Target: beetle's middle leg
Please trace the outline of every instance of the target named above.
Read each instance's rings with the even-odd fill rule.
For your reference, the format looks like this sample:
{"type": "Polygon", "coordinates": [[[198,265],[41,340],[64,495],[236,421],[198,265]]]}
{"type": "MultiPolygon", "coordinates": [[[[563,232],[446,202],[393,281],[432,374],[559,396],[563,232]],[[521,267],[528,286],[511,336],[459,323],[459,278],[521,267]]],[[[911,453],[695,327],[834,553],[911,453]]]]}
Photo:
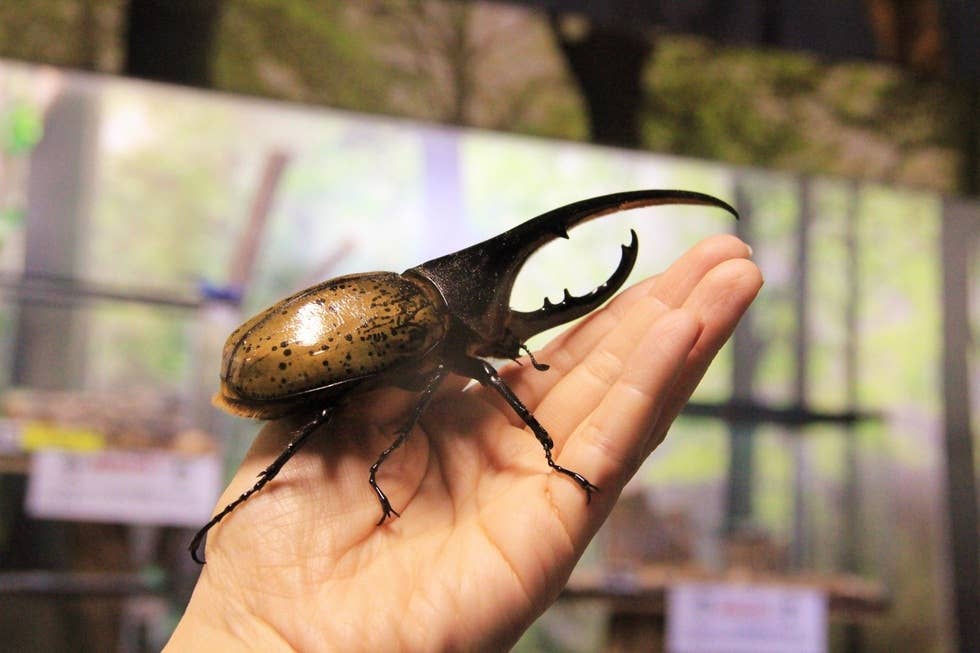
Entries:
{"type": "Polygon", "coordinates": [[[600,489],[579,473],[559,465],[553,459],[554,442],[546,430],[528,409],[505,383],[491,364],[479,359],[466,359],[457,371],[477,380],[483,385],[489,385],[501,395],[524,422],[530,427],[536,438],[542,445],[548,465],[552,469],[571,478],[585,491],[587,502],[591,500],[592,493],[600,489]]]}
{"type": "Polygon", "coordinates": [[[404,443],[429,404],[436,390],[448,372],[441,365],[426,380],[423,389],[413,410],[409,421],[403,428],[399,430],[393,443],[381,453],[370,469],[369,483],[376,494],[382,509],[382,515],[377,524],[381,525],[385,520],[393,516],[398,517],[399,513],[393,509],[387,496],[376,481],[376,474],[382,463],[397,449],[404,443]]]}

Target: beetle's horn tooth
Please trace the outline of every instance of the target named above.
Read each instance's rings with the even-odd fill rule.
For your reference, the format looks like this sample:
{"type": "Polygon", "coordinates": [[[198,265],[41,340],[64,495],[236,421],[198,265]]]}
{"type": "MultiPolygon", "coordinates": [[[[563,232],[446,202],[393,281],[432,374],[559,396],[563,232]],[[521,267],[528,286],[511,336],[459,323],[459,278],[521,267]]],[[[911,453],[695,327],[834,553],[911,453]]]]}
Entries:
{"type": "Polygon", "coordinates": [[[622,256],[617,268],[607,281],[583,296],[573,296],[566,287],[563,294],[563,300],[557,304],[552,303],[547,297],[542,308],[532,312],[511,311],[511,317],[509,325],[510,332],[523,342],[528,338],[547,329],[570,321],[589,313],[614,295],[627,279],[636,261],[638,254],[638,239],[635,231],[631,230],[631,242],[627,245],[622,245],[622,256]]]}

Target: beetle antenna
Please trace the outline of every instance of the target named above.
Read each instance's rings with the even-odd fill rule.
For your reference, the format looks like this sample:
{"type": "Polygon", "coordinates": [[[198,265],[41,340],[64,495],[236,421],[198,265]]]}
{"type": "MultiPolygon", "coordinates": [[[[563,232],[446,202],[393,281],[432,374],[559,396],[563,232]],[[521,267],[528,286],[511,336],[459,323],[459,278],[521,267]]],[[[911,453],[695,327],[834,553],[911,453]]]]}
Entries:
{"type": "Polygon", "coordinates": [[[528,347],[524,344],[520,344],[519,349],[524,351],[527,354],[531,361],[531,363],[535,370],[542,371],[546,371],[550,369],[550,365],[541,363],[538,362],[528,347]]]}

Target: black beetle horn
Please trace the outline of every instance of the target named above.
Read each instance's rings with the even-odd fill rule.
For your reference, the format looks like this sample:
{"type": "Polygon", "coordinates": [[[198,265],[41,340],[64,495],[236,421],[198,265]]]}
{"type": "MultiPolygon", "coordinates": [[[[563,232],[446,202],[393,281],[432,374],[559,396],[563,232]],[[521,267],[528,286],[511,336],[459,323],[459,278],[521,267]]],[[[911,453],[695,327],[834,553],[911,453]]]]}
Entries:
{"type": "Polygon", "coordinates": [[[566,298],[557,304],[546,303],[541,309],[531,312],[512,311],[508,303],[519,271],[534,252],[556,238],[568,238],[568,230],[581,223],[608,214],[631,209],[666,204],[706,205],[721,208],[738,217],[736,210],[724,201],[703,193],[679,190],[638,190],[611,194],[583,200],[549,211],[495,237],[452,254],[434,259],[406,271],[427,278],[439,289],[453,314],[488,341],[500,341],[507,332],[522,342],[536,333],[584,315],[612,296],[625,281],[636,260],[637,250],[635,232],[630,246],[623,246],[623,257],[615,272],[606,283],[584,297],[573,297],[566,292],[566,298]]]}
{"type": "Polygon", "coordinates": [[[542,307],[532,312],[527,312],[512,310],[508,328],[515,338],[522,343],[532,336],[548,329],[565,323],[587,314],[599,306],[614,295],[630,275],[638,257],[638,239],[635,231],[631,229],[631,242],[627,245],[621,245],[622,255],[616,270],[605,282],[587,294],[580,296],[574,296],[565,288],[563,300],[556,304],[546,298],[542,307]]]}

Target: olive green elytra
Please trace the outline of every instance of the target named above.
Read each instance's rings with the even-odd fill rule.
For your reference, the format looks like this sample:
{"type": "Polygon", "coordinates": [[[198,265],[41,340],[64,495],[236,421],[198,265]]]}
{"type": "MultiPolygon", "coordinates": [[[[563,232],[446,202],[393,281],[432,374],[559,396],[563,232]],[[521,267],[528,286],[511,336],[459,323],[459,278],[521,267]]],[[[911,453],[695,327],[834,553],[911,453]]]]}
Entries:
{"type": "Polygon", "coordinates": [[[248,320],[230,335],[224,347],[221,368],[221,389],[214,399],[215,404],[235,414],[266,419],[287,413],[298,399],[307,400],[307,394],[347,385],[424,357],[445,336],[449,317],[437,290],[429,283],[389,272],[376,272],[339,277],[299,292],[277,303],[248,320]]]}
{"type": "Polygon", "coordinates": [[[407,439],[446,376],[453,374],[476,380],[502,397],[540,442],[548,467],[577,483],[588,501],[598,488],[581,475],[554,462],[554,440],[485,358],[515,359],[526,350],[536,371],[549,369],[536,361],[524,345],[530,337],[595,311],[625,283],[638,257],[638,241],[634,230],[617,267],[605,282],[582,297],[566,292],[557,304],[546,299],[539,310],[524,312],[510,308],[511,293],[519,271],[533,253],[555,238],[568,238],[568,230],[580,223],[619,211],[668,204],[713,206],[738,215],[730,205],[708,194],[679,190],[638,190],[593,197],[546,212],[495,237],[453,253],[427,261],[400,274],[380,272],[342,276],[294,294],[246,321],[228,337],[223,352],[216,406],[236,415],[268,419],[304,412],[309,416],[277,458],[261,473],[253,486],[227,505],[196,533],[189,547],[193,560],[203,564],[199,552],[209,530],[272,480],[312,434],[329,424],[339,404],[354,400],[365,390],[385,383],[420,391],[414,408],[371,467],[367,479],[381,506],[380,524],[398,514],[375,478],[382,463],[407,439]]]}

